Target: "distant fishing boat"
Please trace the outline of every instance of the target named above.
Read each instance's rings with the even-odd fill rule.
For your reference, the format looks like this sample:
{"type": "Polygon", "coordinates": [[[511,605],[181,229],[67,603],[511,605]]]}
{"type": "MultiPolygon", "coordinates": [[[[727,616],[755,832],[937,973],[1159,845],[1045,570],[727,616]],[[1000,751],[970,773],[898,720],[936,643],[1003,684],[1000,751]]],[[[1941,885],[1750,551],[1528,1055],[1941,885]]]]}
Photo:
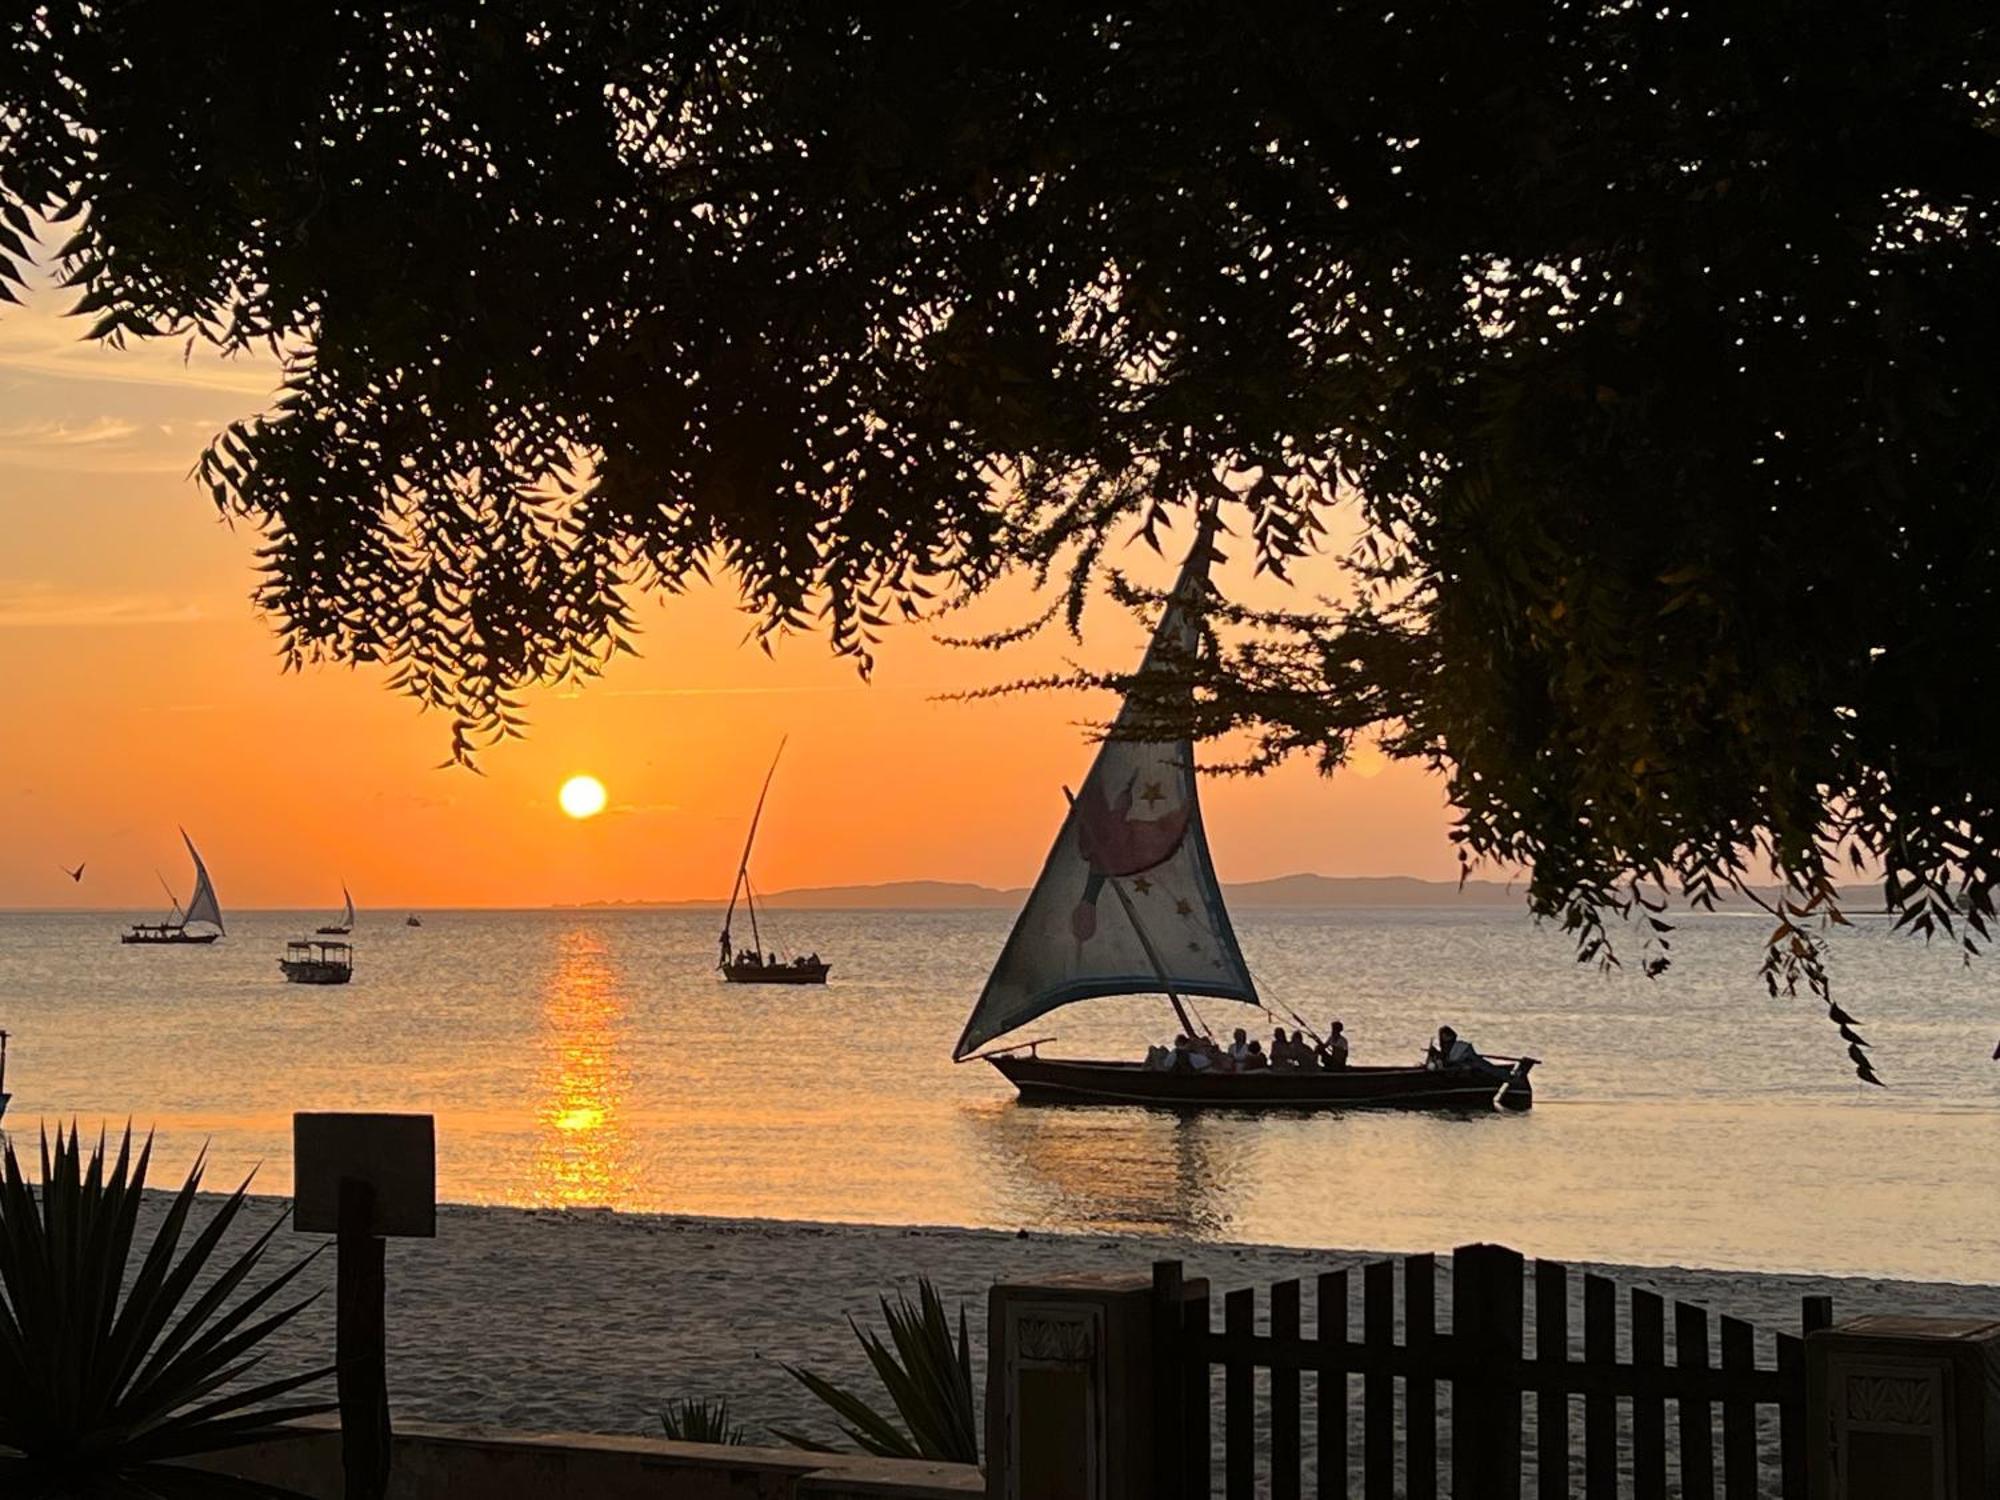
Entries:
{"type": "Polygon", "coordinates": [[[4,1118],[11,1096],[5,1089],[5,1078],[9,1033],[0,1029],[0,1120],[4,1118]]]}
{"type": "Polygon", "coordinates": [[[417,915],[413,913],[406,916],[405,922],[405,926],[411,928],[419,928],[424,925],[422,919],[417,915]]]}
{"type": "Polygon", "coordinates": [[[173,912],[163,921],[156,923],[136,923],[120,938],[124,944],[211,944],[224,935],[225,931],[213,884],[204,863],[186,831],[182,829],[182,835],[194,866],[197,883],[183,915],[176,898],[173,912]]]}
{"type": "MultiPolygon", "coordinates": [[[[1138,739],[1122,731],[1142,730],[1141,708],[1128,698],[1074,798],[1055,843],[953,1052],[955,1062],[982,1056],[1030,1102],[1270,1109],[1377,1107],[1469,1109],[1528,1108],[1532,1059],[1482,1059],[1480,1066],[1279,1066],[1237,1071],[1154,1050],[1147,1062],[1058,1059],[1038,1055],[1047,1036],[984,1053],[980,1048],[1063,1006],[1094,997],[1164,993],[1185,1037],[1209,1037],[1192,1003],[1196,997],[1264,1006],[1237,942],[1205,838],[1191,741],[1138,739]]],[[[1192,611],[1208,587],[1213,522],[1204,521],[1140,668],[1141,677],[1192,658],[1203,645],[1192,611]]]]}
{"type": "Polygon", "coordinates": [[[774,948],[767,952],[763,946],[749,873],[749,863],[765,802],[786,741],[782,738],[760,791],[720,937],[719,968],[726,981],[737,984],[824,985],[832,967],[815,953],[787,957],[774,948]],[[739,898],[743,901],[752,928],[753,944],[749,950],[735,950],[732,941],[732,922],[739,898]]]}
{"type": "Polygon", "coordinates": [[[287,982],[321,985],[347,984],[352,976],[352,947],[349,943],[306,940],[295,940],[288,943],[285,954],[278,962],[287,982]]]}
{"type": "Polygon", "coordinates": [[[317,935],[346,936],[352,932],[355,922],[355,910],[351,895],[343,882],[342,887],[344,902],[344,911],[338,923],[319,926],[316,930],[317,935]]]}

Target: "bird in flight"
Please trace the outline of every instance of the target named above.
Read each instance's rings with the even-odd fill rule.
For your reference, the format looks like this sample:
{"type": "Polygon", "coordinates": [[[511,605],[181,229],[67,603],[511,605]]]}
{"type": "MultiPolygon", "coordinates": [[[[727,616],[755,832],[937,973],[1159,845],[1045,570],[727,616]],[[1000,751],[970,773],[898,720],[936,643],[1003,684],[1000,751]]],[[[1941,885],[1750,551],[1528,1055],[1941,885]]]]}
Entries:
{"type": "Polygon", "coordinates": [[[81,862],[74,870],[70,869],[66,866],[59,866],[63,871],[74,883],[80,883],[86,866],[86,862],[81,862]]]}

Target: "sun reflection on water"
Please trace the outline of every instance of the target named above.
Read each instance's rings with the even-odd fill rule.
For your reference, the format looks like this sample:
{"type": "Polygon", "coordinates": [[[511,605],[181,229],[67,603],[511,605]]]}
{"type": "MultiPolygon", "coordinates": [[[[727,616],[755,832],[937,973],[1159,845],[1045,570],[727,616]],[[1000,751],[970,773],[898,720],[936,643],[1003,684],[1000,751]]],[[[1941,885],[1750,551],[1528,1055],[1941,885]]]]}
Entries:
{"type": "Polygon", "coordinates": [[[609,957],[603,934],[589,926],[566,929],[558,941],[557,961],[545,984],[540,1041],[542,1061],[538,1079],[537,1140],[533,1178],[527,1196],[538,1204],[563,1207],[614,1206],[626,1200],[632,1183],[619,1121],[626,1081],[620,1046],[626,1005],[620,973],[609,957]]]}

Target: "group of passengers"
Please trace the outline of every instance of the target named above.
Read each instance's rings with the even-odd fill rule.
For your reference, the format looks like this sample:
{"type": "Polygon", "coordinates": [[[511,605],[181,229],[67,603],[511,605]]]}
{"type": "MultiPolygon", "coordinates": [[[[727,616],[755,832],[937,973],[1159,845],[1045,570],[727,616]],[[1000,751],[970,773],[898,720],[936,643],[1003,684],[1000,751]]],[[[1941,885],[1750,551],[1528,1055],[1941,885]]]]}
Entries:
{"type": "Polygon", "coordinates": [[[1231,1043],[1225,1047],[1210,1036],[1178,1035],[1171,1050],[1157,1046],[1150,1049],[1146,1065],[1160,1071],[1242,1073],[1274,1068],[1284,1070],[1338,1070],[1348,1066],[1349,1046],[1342,1021],[1334,1020],[1325,1039],[1309,1038],[1303,1028],[1288,1034],[1284,1028],[1276,1028],[1268,1051],[1260,1040],[1250,1038],[1244,1028],[1236,1028],[1231,1043]]]}
{"type": "MultiPolygon", "coordinates": [[[[1227,1048],[1209,1036],[1178,1035],[1171,1050],[1158,1046],[1150,1047],[1145,1066],[1159,1071],[1244,1073],[1267,1069],[1340,1071],[1349,1065],[1350,1046],[1342,1021],[1334,1019],[1325,1038],[1310,1038],[1303,1027],[1288,1034],[1284,1028],[1275,1028],[1269,1049],[1237,1027],[1227,1048]]],[[[1482,1056],[1450,1026],[1443,1026],[1427,1049],[1425,1067],[1431,1069],[1475,1069],[1500,1078],[1508,1072],[1482,1056]]]]}

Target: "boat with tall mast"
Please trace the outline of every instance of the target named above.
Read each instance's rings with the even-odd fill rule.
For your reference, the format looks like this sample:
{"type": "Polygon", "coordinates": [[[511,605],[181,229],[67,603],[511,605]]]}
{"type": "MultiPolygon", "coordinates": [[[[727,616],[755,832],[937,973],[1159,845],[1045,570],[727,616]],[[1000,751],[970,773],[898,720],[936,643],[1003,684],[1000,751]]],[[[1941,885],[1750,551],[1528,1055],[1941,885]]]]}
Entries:
{"type": "Polygon", "coordinates": [[[351,894],[343,881],[342,886],[344,905],[343,913],[338,922],[316,927],[316,934],[326,936],[346,936],[352,933],[355,922],[355,909],[351,894]]]}
{"type": "Polygon", "coordinates": [[[187,833],[183,828],[181,833],[194,867],[196,881],[193,893],[183,913],[175,897],[175,910],[158,923],[136,923],[120,938],[123,944],[165,945],[210,944],[226,934],[214,887],[205,865],[187,833]]]}
{"type": "Polygon", "coordinates": [[[718,968],[727,982],[739,984],[824,985],[832,966],[815,954],[787,956],[775,946],[767,952],[764,948],[749,870],[750,858],[768,794],[787,739],[782,737],[758,797],[719,940],[718,968]],[[739,951],[732,942],[732,924],[740,899],[747,913],[753,937],[751,948],[739,951]]]}
{"type": "MultiPolygon", "coordinates": [[[[1267,1109],[1382,1107],[1461,1109],[1528,1108],[1533,1096],[1527,1077],[1536,1060],[1486,1058],[1473,1065],[1229,1067],[1208,1065],[1217,1051],[1201,1050],[1202,1063],[1156,1048],[1149,1062],[1070,1060],[1039,1055],[1047,1036],[988,1051],[979,1050],[1051,1012],[1090,997],[1164,993],[1185,1038],[1213,1040],[1196,1007],[1197,999],[1236,1002],[1267,1009],[1237,942],[1209,851],[1200,809],[1193,745],[1186,736],[1148,737],[1171,683],[1128,697],[1070,806],[1046,861],[953,1052],[955,1062],[983,1058],[1011,1082],[1027,1102],[1267,1109]]],[[[1140,679],[1182,668],[1204,648],[1198,618],[1214,553],[1212,516],[1205,517],[1138,672],[1140,679]]]]}

